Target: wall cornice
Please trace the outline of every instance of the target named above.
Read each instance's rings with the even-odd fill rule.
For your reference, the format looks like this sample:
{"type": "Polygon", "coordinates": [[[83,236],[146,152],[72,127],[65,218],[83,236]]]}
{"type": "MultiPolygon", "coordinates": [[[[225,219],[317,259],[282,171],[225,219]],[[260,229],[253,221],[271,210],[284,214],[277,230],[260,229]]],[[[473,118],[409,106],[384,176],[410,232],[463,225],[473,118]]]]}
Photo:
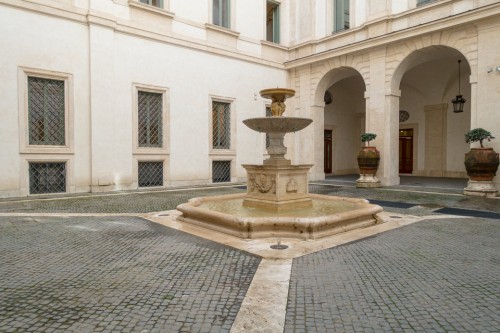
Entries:
{"type": "MultiPolygon", "coordinates": [[[[42,0],[32,1],[28,0],[24,1],[16,0],[0,0],[0,6],[7,6],[21,10],[54,17],[86,25],[97,25],[112,29],[116,32],[147,39],[158,42],[209,53],[234,59],[279,69],[284,69],[284,62],[272,58],[268,59],[264,59],[258,55],[250,55],[242,51],[217,46],[206,41],[183,36],[175,33],[164,34],[145,29],[140,27],[131,25],[129,21],[117,18],[105,13],[93,10],[88,11],[68,4],[53,2],[48,3],[42,0]]],[[[162,15],[169,19],[176,20],[172,13],[165,11],[162,15]]],[[[233,37],[238,38],[239,33],[235,32],[233,37]]],[[[142,5],[134,8],[138,9],[142,9],[142,5]]],[[[215,31],[211,26],[208,30],[215,31]]]]}
{"type": "MultiPolygon", "coordinates": [[[[348,44],[303,56],[299,58],[285,62],[285,66],[287,70],[326,60],[335,57],[352,53],[365,52],[370,49],[386,46],[390,44],[426,34],[476,23],[483,20],[490,20],[494,18],[500,19],[500,3],[489,5],[472,10],[436,20],[423,24],[392,32],[375,37],[369,38],[348,44]]],[[[321,48],[320,46],[334,38],[334,35],[320,40],[302,44],[289,48],[291,53],[296,52],[301,49],[310,49],[321,48]]],[[[351,29],[353,35],[369,28],[369,26],[362,26],[362,27],[351,29]]],[[[376,24],[380,24],[381,20],[377,20],[376,24]]]]}

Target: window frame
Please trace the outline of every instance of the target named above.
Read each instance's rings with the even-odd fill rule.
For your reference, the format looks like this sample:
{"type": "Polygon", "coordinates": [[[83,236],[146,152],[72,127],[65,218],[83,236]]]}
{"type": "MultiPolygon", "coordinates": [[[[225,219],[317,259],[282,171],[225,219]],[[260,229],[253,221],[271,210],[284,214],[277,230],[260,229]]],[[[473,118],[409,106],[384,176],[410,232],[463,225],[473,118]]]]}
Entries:
{"type": "Polygon", "coordinates": [[[18,67],[18,74],[19,121],[20,130],[19,133],[20,149],[20,153],[25,154],[38,154],[42,153],[53,154],[74,154],[74,120],[73,109],[74,105],[73,96],[73,75],[68,73],[45,70],[23,67],[18,67]],[[28,77],[34,77],[51,80],[64,81],[64,127],[65,131],[64,136],[64,145],[46,145],[30,144],[29,135],[30,137],[29,110],[29,94],[28,77]]]}
{"type": "Polygon", "coordinates": [[[132,137],[133,141],[133,154],[140,155],[140,154],[151,155],[168,155],[169,153],[170,137],[169,139],[170,130],[169,107],[169,88],[136,83],[132,84],[133,105],[132,109],[133,119],[133,133],[132,137]],[[159,147],[141,147],[139,144],[139,104],[138,106],[139,98],[139,93],[140,91],[148,93],[156,93],[162,95],[162,131],[161,129],[162,137],[162,145],[159,147]]]}
{"type": "Polygon", "coordinates": [[[219,155],[223,154],[228,155],[235,155],[236,143],[236,106],[235,99],[226,97],[214,96],[210,96],[209,101],[209,111],[208,115],[209,121],[208,120],[209,126],[209,150],[210,154],[219,155]],[[230,132],[229,149],[222,148],[224,149],[214,148],[213,145],[213,102],[218,102],[225,103],[229,104],[230,110],[229,109],[230,123],[230,132]]]}
{"type": "Polygon", "coordinates": [[[415,7],[418,8],[435,3],[439,1],[440,0],[416,0],[415,7]]]}
{"type": "Polygon", "coordinates": [[[281,18],[280,9],[281,3],[276,1],[268,0],[266,2],[266,10],[265,14],[266,26],[266,30],[265,28],[266,33],[265,40],[269,42],[279,44],[280,42],[280,26],[281,18]],[[271,40],[268,39],[269,35],[267,20],[268,18],[268,8],[269,4],[273,6],[272,13],[273,18],[272,19],[272,25],[271,40]]]}
{"type": "Polygon", "coordinates": [[[231,30],[233,25],[232,22],[232,16],[233,18],[232,11],[231,0],[213,0],[209,3],[211,4],[210,9],[210,19],[211,17],[210,23],[216,26],[231,30]],[[219,2],[219,10],[218,14],[219,24],[215,23],[216,18],[214,14],[215,8],[214,4],[216,1],[219,2]],[[223,1],[226,1],[226,6],[225,10],[227,14],[226,13],[225,21],[223,15],[222,17],[223,12],[223,8],[224,6],[222,5],[223,1]],[[225,23],[226,25],[223,24],[225,23]]]}
{"type": "Polygon", "coordinates": [[[158,8],[164,9],[165,0],[157,0],[160,4],[161,5],[156,5],[152,4],[152,2],[156,0],[138,0],[137,1],[143,4],[158,8]],[[146,3],[145,1],[146,1],[148,2],[146,3]]]}
{"type": "MultiPolygon", "coordinates": [[[[31,155],[25,155],[21,156],[21,164],[23,172],[20,173],[20,179],[21,187],[20,192],[22,196],[36,197],[37,196],[47,196],[64,193],[74,193],[78,190],[75,185],[73,165],[74,167],[74,156],[70,155],[62,156],[47,156],[43,154],[35,154],[31,155]],[[30,163],[65,163],[65,180],[66,184],[65,192],[32,194],[30,192],[30,176],[29,171],[30,163]]],[[[88,192],[87,188],[83,191],[88,192]]]]}
{"type": "Polygon", "coordinates": [[[333,8],[333,22],[332,33],[339,33],[351,29],[351,12],[350,8],[351,8],[350,0],[333,0],[332,6],[333,8]],[[347,7],[349,21],[348,22],[348,27],[346,28],[345,26],[346,22],[345,18],[346,14],[346,11],[345,6],[347,2],[348,8],[347,7]],[[337,10],[338,6],[339,8],[340,6],[343,11],[342,15],[341,13],[340,15],[337,10]],[[339,29],[336,27],[340,24],[344,25],[343,26],[343,28],[339,29]],[[341,22],[338,22],[339,14],[342,18],[341,22]]]}

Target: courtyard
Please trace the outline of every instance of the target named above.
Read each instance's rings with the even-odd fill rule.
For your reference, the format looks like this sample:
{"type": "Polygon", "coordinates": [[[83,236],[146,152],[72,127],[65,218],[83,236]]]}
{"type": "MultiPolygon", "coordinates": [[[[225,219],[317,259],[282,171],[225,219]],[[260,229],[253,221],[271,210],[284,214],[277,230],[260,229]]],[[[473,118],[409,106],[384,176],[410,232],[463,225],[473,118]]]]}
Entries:
{"type": "Polygon", "coordinates": [[[311,193],[365,198],[384,207],[384,224],[335,236],[328,240],[304,241],[271,239],[267,241],[241,240],[175,222],[175,207],[193,197],[239,193],[246,191],[241,185],[122,192],[109,194],[68,195],[39,198],[13,198],[0,200],[0,331],[5,332],[386,332],[495,332],[500,325],[499,305],[499,233],[500,207],[498,198],[487,199],[462,196],[462,180],[433,178],[403,177],[400,186],[366,190],[354,188],[352,176],[334,177],[308,185],[311,193]],[[278,242],[290,247],[283,250],[272,250],[269,246],[278,242]]]}

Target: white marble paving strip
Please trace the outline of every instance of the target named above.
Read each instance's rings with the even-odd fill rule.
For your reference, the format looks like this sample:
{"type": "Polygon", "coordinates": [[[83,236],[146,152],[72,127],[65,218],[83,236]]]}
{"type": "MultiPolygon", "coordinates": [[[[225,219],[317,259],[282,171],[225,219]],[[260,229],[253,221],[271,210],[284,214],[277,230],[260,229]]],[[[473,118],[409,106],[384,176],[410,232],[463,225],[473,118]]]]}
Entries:
{"type": "Polygon", "coordinates": [[[262,259],[233,325],[230,332],[233,333],[249,332],[270,333],[282,333],[284,328],[289,285],[292,265],[292,259],[278,260],[266,259],[262,259]]]}

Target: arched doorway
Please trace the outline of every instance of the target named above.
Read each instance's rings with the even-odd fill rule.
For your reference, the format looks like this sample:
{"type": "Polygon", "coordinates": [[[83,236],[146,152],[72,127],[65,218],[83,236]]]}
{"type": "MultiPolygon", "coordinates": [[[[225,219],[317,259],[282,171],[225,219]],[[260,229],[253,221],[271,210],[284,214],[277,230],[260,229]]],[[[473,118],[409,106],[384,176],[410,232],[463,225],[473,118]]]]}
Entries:
{"type": "Polygon", "coordinates": [[[360,145],[360,135],[364,132],[365,126],[365,102],[364,93],[366,88],[363,78],[357,70],[349,67],[341,67],[330,70],[321,80],[318,89],[323,89],[324,99],[325,104],[324,111],[324,152],[323,157],[325,174],[347,174],[358,173],[357,161],[356,158],[360,145]]]}
{"type": "Polygon", "coordinates": [[[436,177],[466,177],[463,162],[463,156],[469,149],[463,138],[464,133],[470,128],[471,113],[470,108],[471,91],[469,82],[470,72],[470,67],[465,57],[458,50],[445,46],[431,46],[413,52],[401,63],[394,77],[401,77],[399,87],[401,94],[399,101],[399,174],[436,177]],[[461,94],[469,101],[465,103],[464,111],[460,113],[455,113],[451,102],[458,93],[458,60],[461,60],[461,78],[460,82],[461,94]]]}

